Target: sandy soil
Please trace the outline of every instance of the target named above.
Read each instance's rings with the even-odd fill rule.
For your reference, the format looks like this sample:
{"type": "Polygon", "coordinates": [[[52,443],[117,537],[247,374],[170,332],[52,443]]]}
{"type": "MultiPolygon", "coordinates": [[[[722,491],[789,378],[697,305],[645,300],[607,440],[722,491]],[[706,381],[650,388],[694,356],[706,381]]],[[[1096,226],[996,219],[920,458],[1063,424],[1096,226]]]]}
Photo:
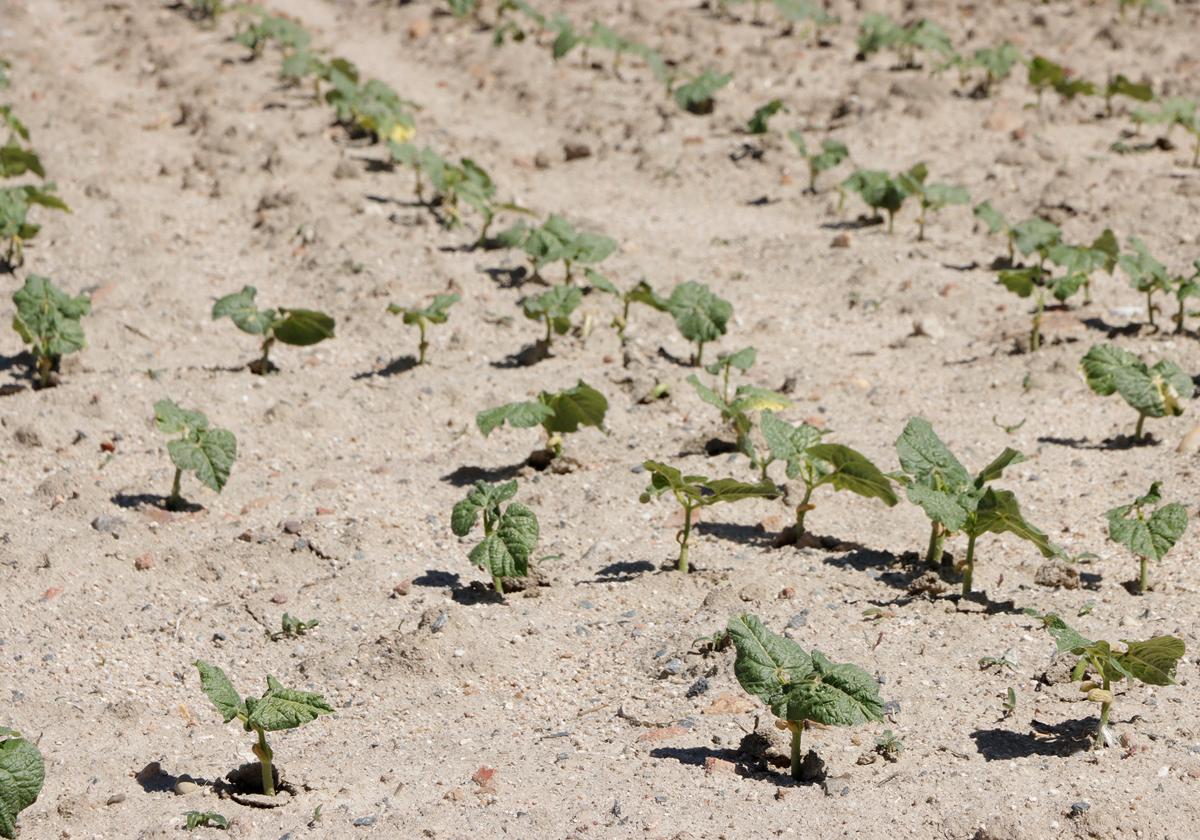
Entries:
{"type": "MultiPolygon", "coordinates": [[[[854,60],[854,22],[872,8],[902,14],[899,4],[834,2],[843,19],[820,48],[775,20],[721,19],[691,2],[562,2],[575,20],[600,19],[689,65],[735,72],[709,117],[681,113],[636,60],[614,73],[530,42],[493,48],[490,35],[419,2],[278,0],[326,49],[346,55],[420,104],[418,140],[488,167],[505,197],[613,235],[622,246],[604,270],[623,285],[703,280],[736,306],[722,350],[755,344],[761,359],[746,380],[771,388],[793,379],[791,419],[814,418],[891,470],[895,439],[909,416],[926,415],[970,468],[1011,444],[1030,457],[1006,478],[1030,517],[1073,554],[1093,552],[1080,590],[1036,586],[1037,552],[1008,537],[984,540],[976,581],[993,606],[909,594],[904,552],[923,549],[927,529],[919,509],[827,494],[808,522],[833,548],[771,548],[790,512],[776,501],[716,508],[696,538],[693,575],[668,572],[678,520],[666,503],[639,506],[643,459],[665,458],[697,472],[751,478],[745,459],[702,454],[718,418],[685,385],[687,347],[664,314],[635,310],[626,368],[607,299],[585,299],[598,328],[530,368],[502,364],[539,333],[515,305],[523,293],[488,271],[521,265],[517,253],[461,250],[471,234],[442,230],[413,200],[410,173],[379,171],[380,148],[348,141],[325,107],[277,83],[275,56],[248,63],[227,19],[210,31],[152,0],[0,0],[0,54],[12,61],[14,103],[74,214],[49,217],[8,291],[30,270],[92,295],[87,351],[66,361],[62,386],[0,398],[0,722],[37,736],[48,767],[44,792],[21,817],[22,838],[176,837],[189,809],[224,813],[236,837],[594,837],[1187,838],[1199,836],[1200,727],[1191,654],[1180,665],[1178,687],[1121,689],[1114,720],[1127,746],[1082,753],[1040,730],[1096,719],[1073,686],[1041,684],[1054,644],[1020,608],[1058,610],[1089,633],[1113,639],[1172,632],[1196,648],[1195,528],[1154,572],[1159,586],[1142,599],[1125,590],[1136,563],[1107,540],[1103,513],[1159,480],[1195,514],[1197,456],[1175,451],[1195,417],[1151,422],[1157,445],[1125,450],[1104,445],[1133,422],[1120,400],[1093,397],[1076,372],[1079,356],[1102,339],[1200,371],[1195,338],[1139,329],[1141,299],[1120,276],[1100,280],[1094,305],[1050,313],[1042,352],[1013,353],[1028,326],[1027,306],[996,285],[988,264],[1004,250],[960,207],[942,212],[918,244],[911,207],[889,237],[878,226],[839,230],[835,193],[803,194],[807,172],[781,132],[843,138],[859,165],[897,170],[919,161],[1019,218],[1040,211],[1086,242],[1106,227],[1141,238],[1178,271],[1200,256],[1200,170],[1189,168],[1190,148],[1121,157],[1108,151],[1129,118],[1097,119],[1095,100],[1035,112],[1023,78],[1006,81],[989,100],[962,96],[955,77],[854,60]],[[702,656],[692,645],[740,611],[878,675],[890,715],[880,726],[812,732],[807,741],[829,764],[825,785],[799,785],[738,747],[762,712],[737,688],[728,651],[702,656]],[[217,798],[210,783],[252,756],[245,732],[219,723],[190,664],[197,657],[222,665],[247,693],[269,675],[326,694],[337,713],[273,739],[277,758],[299,791],[286,807],[262,811],[217,798]],[[494,600],[449,527],[449,511],[472,479],[520,472],[522,500],[541,516],[544,585],[494,600]],[[564,475],[517,470],[539,436],[507,429],[482,439],[474,412],[581,379],[609,397],[608,435],[586,430],[568,440],[580,468],[564,475]],[[151,406],[168,395],[237,433],[241,455],[221,496],[184,479],[197,511],[167,515],[147,499],[167,492],[172,472],[151,406]],[[236,368],[255,356],[254,339],[207,317],[213,300],[249,282],[264,303],[323,308],[338,318],[338,339],[308,349],[278,348],[279,375],[258,377],[236,368]],[[383,310],[452,289],[465,299],[432,335],[432,365],[404,370],[416,337],[383,310]],[[788,105],[764,139],[738,133],[754,108],[777,95],[788,105]],[[907,746],[897,763],[857,764],[887,727],[907,746]],[[321,624],[303,640],[267,641],[284,611],[321,624]],[[669,401],[637,402],[657,380],[673,385],[669,401]],[[1007,653],[1016,671],[981,670],[978,659],[1007,653]],[[565,162],[564,145],[586,144],[591,155],[565,162]],[[1001,699],[1011,685],[1018,709],[1002,720],[1001,699]],[[172,791],[183,774],[202,783],[186,796],[172,791]]],[[[1117,69],[1175,95],[1200,96],[1195,45],[1200,7],[1180,1],[1160,20],[1118,22],[1115,3],[984,4],[910,3],[945,26],[963,52],[1008,37],[1095,79],[1117,69]]],[[[26,382],[18,336],[0,332],[3,383],[26,382]]]]}

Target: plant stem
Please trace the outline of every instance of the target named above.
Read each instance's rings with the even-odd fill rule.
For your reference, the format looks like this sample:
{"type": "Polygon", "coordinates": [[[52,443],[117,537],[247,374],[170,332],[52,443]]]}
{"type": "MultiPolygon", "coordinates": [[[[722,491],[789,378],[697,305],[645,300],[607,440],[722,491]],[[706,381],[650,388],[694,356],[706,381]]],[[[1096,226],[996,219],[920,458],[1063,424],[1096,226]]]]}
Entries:
{"type": "MultiPolygon", "coordinates": [[[[1108,723],[1111,705],[1111,702],[1102,703],[1100,720],[1093,746],[1096,750],[1102,748],[1105,744],[1104,731],[1108,723]]],[[[1105,675],[1103,682],[1103,691],[1110,691],[1110,679],[1105,675]]]]}
{"type": "Polygon", "coordinates": [[[1152,301],[1153,290],[1146,292],[1149,325],[1152,327],[1156,327],[1154,316],[1155,308],[1152,301]]]}
{"type": "Polygon", "coordinates": [[[262,793],[272,797],[276,794],[274,783],[272,762],[273,758],[273,753],[267,743],[264,730],[255,726],[258,737],[258,744],[253,747],[252,751],[259,760],[262,774],[262,793]]]}
{"type": "Polygon", "coordinates": [[[888,217],[888,223],[887,232],[890,236],[893,232],[894,224],[894,212],[890,210],[887,211],[888,217]]]}
{"type": "Polygon", "coordinates": [[[46,388],[51,386],[54,363],[53,357],[46,355],[38,355],[36,362],[39,387],[46,388]]]}
{"type": "Polygon", "coordinates": [[[504,594],[502,580],[500,576],[493,574],[492,576],[494,589],[502,598],[504,594]]]}
{"type": "Polygon", "coordinates": [[[797,513],[795,526],[797,543],[798,544],[801,536],[805,533],[805,517],[809,507],[809,502],[814,488],[812,484],[806,481],[806,490],[803,498],[796,508],[797,513]]]}
{"type": "Polygon", "coordinates": [[[1144,595],[1148,584],[1148,563],[1146,557],[1140,557],[1140,567],[1138,591],[1138,595],[1144,595]]]}
{"type": "Polygon", "coordinates": [[[1144,433],[1143,429],[1146,416],[1145,414],[1139,414],[1138,420],[1135,428],[1134,437],[1137,440],[1142,440],[1144,437],[1144,433]]]}
{"type": "Polygon", "coordinates": [[[268,372],[269,368],[269,362],[268,360],[269,352],[275,340],[273,336],[266,337],[262,344],[262,354],[259,362],[260,372],[264,374],[268,372]]]}
{"type": "Polygon", "coordinates": [[[925,237],[925,232],[926,214],[927,206],[922,202],[918,223],[919,228],[918,241],[924,241],[925,237]]]}
{"type": "Polygon", "coordinates": [[[791,763],[790,768],[793,779],[799,781],[801,777],[802,753],[801,745],[802,737],[806,721],[794,722],[789,721],[789,727],[791,730],[791,763]]]}
{"type": "Polygon", "coordinates": [[[692,524],[692,519],[693,507],[689,505],[685,505],[684,509],[685,513],[684,525],[679,537],[680,549],[678,560],[678,571],[686,574],[689,570],[688,554],[689,550],[689,541],[692,524]]]}
{"type": "Polygon", "coordinates": [[[695,357],[695,366],[700,367],[702,363],[704,343],[704,341],[697,342],[697,351],[695,357]]]}
{"type": "Polygon", "coordinates": [[[426,353],[428,346],[426,339],[426,328],[423,321],[419,321],[418,324],[420,336],[419,345],[419,352],[418,365],[423,365],[426,361],[426,353]]]}
{"type": "Polygon", "coordinates": [[[974,559],[974,552],[976,536],[972,534],[968,536],[968,541],[962,585],[962,595],[967,596],[971,594],[972,590],[974,559]]]}
{"type": "Polygon", "coordinates": [[[177,509],[181,506],[182,500],[180,491],[182,471],[180,468],[176,468],[170,495],[166,501],[166,507],[173,510],[177,509]]]}
{"type": "Polygon", "coordinates": [[[1037,302],[1035,312],[1033,317],[1029,345],[1031,352],[1036,352],[1039,348],[1041,343],[1040,328],[1044,307],[1044,294],[1039,290],[1037,297],[1037,302]]]}
{"type": "Polygon", "coordinates": [[[1186,306],[1184,297],[1179,297],[1178,300],[1179,307],[1174,319],[1175,321],[1175,333],[1178,334],[1184,332],[1184,322],[1186,315],[1186,306]]]}
{"type": "Polygon", "coordinates": [[[931,530],[929,543],[925,558],[926,564],[936,567],[941,565],[945,535],[944,528],[936,521],[931,523],[931,530]]]}
{"type": "Polygon", "coordinates": [[[552,322],[549,316],[546,316],[546,325],[547,329],[546,334],[546,338],[545,340],[548,347],[552,344],[552,322]]]}
{"type": "Polygon", "coordinates": [[[731,365],[727,364],[724,371],[722,398],[727,404],[729,401],[728,393],[730,370],[731,365]]]}

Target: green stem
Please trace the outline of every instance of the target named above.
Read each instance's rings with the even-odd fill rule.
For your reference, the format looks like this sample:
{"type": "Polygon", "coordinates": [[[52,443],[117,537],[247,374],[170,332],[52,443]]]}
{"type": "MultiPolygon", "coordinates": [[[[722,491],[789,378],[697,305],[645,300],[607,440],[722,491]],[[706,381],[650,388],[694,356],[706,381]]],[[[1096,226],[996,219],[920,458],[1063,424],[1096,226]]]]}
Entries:
{"type": "Polygon", "coordinates": [[[791,730],[791,763],[790,768],[793,779],[799,781],[801,777],[802,753],[801,745],[803,733],[806,721],[794,722],[789,721],[789,727],[791,730]]]}
{"type": "Polygon", "coordinates": [[[264,730],[255,726],[258,737],[258,744],[251,749],[259,760],[262,774],[262,794],[273,797],[275,793],[274,778],[272,762],[273,758],[273,753],[267,743],[264,730]]]}
{"type": "Polygon", "coordinates": [[[890,236],[893,232],[894,224],[894,215],[893,211],[887,210],[888,217],[888,221],[887,232],[890,236]]]}
{"type": "Polygon", "coordinates": [[[270,350],[275,340],[273,336],[266,337],[262,344],[262,354],[259,362],[260,372],[264,374],[268,372],[269,368],[269,361],[268,359],[270,350]]]}
{"type": "Polygon", "coordinates": [[[730,365],[727,364],[724,371],[723,382],[723,388],[722,397],[725,402],[729,403],[728,391],[729,387],[730,365]]]}
{"type": "Polygon", "coordinates": [[[974,552],[976,536],[972,534],[968,537],[968,541],[962,585],[962,596],[969,596],[972,592],[973,573],[974,563],[974,552]]]}
{"type": "Polygon", "coordinates": [[[925,237],[925,230],[927,206],[922,202],[918,223],[919,227],[918,241],[924,241],[925,237]]]}
{"type": "Polygon", "coordinates": [[[418,365],[423,365],[426,361],[426,354],[428,347],[428,343],[426,339],[426,328],[424,322],[418,322],[420,336],[419,345],[419,352],[418,365]]]}
{"type": "Polygon", "coordinates": [[[54,360],[52,356],[43,354],[38,356],[36,362],[38,381],[39,388],[46,388],[52,386],[52,377],[54,365],[54,360]]]}
{"type": "Polygon", "coordinates": [[[1144,436],[1144,432],[1143,429],[1145,420],[1147,415],[1143,414],[1139,414],[1138,420],[1135,429],[1134,438],[1137,440],[1142,440],[1144,436]]]}
{"type": "Polygon", "coordinates": [[[1154,315],[1155,309],[1152,299],[1153,291],[1148,291],[1146,294],[1149,324],[1152,328],[1156,326],[1154,315]]]}
{"type": "Polygon", "coordinates": [[[169,509],[178,509],[181,505],[182,501],[181,494],[181,481],[182,471],[180,468],[176,468],[170,495],[166,501],[166,507],[169,509]]]}
{"type": "Polygon", "coordinates": [[[548,315],[545,317],[546,323],[546,328],[547,328],[545,341],[548,347],[552,344],[552,332],[553,328],[552,321],[548,315]]]}
{"type": "Polygon", "coordinates": [[[678,571],[686,574],[689,570],[689,562],[688,558],[690,533],[692,525],[693,506],[688,505],[684,507],[685,515],[683,528],[679,536],[680,550],[678,558],[678,571]]]}
{"type": "Polygon", "coordinates": [[[1148,584],[1148,563],[1146,557],[1140,557],[1140,567],[1138,591],[1138,595],[1144,595],[1148,584]]]}
{"type": "Polygon", "coordinates": [[[1186,306],[1184,297],[1179,297],[1178,300],[1179,307],[1174,319],[1176,324],[1175,329],[1176,334],[1182,333],[1184,330],[1184,323],[1186,315],[1186,306]]]}
{"type": "Polygon", "coordinates": [[[925,558],[927,564],[935,567],[940,566],[942,561],[945,532],[942,526],[937,522],[932,522],[931,526],[930,539],[925,558]]]}
{"type": "Polygon", "coordinates": [[[804,496],[796,509],[796,539],[798,544],[801,537],[805,532],[805,517],[809,507],[809,501],[812,495],[814,487],[810,482],[806,480],[806,488],[804,496]]]}
{"type": "MultiPolygon", "coordinates": [[[[1111,705],[1111,702],[1104,702],[1101,707],[1101,715],[1094,742],[1094,749],[1101,749],[1105,744],[1104,731],[1108,723],[1111,705]]],[[[1110,679],[1105,675],[1103,682],[1103,690],[1110,691],[1110,679]]]]}
{"type": "Polygon", "coordinates": [[[1039,290],[1037,297],[1036,309],[1033,317],[1029,345],[1031,352],[1035,352],[1039,349],[1041,342],[1040,329],[1044,308],[1044,294],[1039,290]]]}
{"type": "Polygon", "coordinates": [[[500,576],[493,574],[492,577],[494,589],[502,598],[504,594],[502,579],[500,576]]]}
{"type": "Polygon", "coordinates": [[[704,343],[704,341],[697,342],[697,351],[695,357],[695,366],[700,367],[702,363],[704,343]]]}

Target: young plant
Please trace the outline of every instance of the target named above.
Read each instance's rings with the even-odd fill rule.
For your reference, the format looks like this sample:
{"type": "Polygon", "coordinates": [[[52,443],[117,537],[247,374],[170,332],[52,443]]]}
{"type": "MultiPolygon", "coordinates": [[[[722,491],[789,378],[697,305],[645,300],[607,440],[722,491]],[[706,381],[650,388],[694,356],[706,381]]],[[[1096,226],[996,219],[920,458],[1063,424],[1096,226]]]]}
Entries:
{"type": "Polygon", "coordinates": [[[793,426],[767,410],[762,416],[760,426],[771,456],[762,463],[762,473],[765,481],[768,466],[775,460],[786,462],[786,477],[790,480],[800,479],[806,490],[796,508],[795,536],[797,543],[805,533],[805,516],[814,506],[810,501],[815,490],[826,485],[837,491],[846,490],[866,498],[877,498],[890,508],[897,503],[891,480],[864,455],[844,445],[822,443],[821,438],[828,432],[807,424],[793,426]]]}
{"type": "Polygon", "coordinates": [[[1101,396],[1117,393],[1139,414],[1133,436],[1136,441],[1144,441],[1144,424],[1147,417],[1156,418],[1181,415],[1184,411],[1180,400],[1192,398],[1194,391],[1194,384],[1191,378],[1173,362],[1161,360],[1151,367],[1137,356],[1115,345],[1094,345],[1082,358],[1081,365],[1085,380],[1092,391],[1101,396]]]}
{"type": "Polygon", "coordinates": [[[246,6],[242,9],[256,18],[240,28],[234,37],[234,41],[252,51],[252,58],[259,58],[266,46],[273,42],[286,50],[306,50],[311,40],[310,35],[301,24],[288,18],[269,14],[264,8],[252,6],[246,6]]]}
{"type": "Polygon", "coordinates": [[[169,509],[181,509],[185,503],[180,492],[181,479],[184,471],[192,471],[202,483],[219,493],[226,484],[237,453],[236,438],[229,430],[209,427],[208,419],[202,412],[184,409],[169,399],[162,399],[154,404],[156,426],[161,433],[180,436],[168,442],[167,449],[175,470],[171,492],[164,505],[169,509]]]}
{"type": "Polygon", "coordinates": [[[503,578],[527,577],[530,557],[539,539],[539,525],[536,515],[521,503],[513,502],[502,508],[502,504],[515,497],[518,487],[516,479],[500,484],[477,482],[464,499],[453,506],[451,518],[452,532],[459,537],[466,537],[481,518],[485,537],[469,554],[470,561],[490,574],[496,594],[503,596],[503,578]]]}
{"type": "Polygon", "coordinates": [[[274,641],[283,638],[292,639],[306,635],[311,630],[319,626],[319,620],[315,619],[307,621],[295,618],[285,612],[281,618],[281,629],[276,633],[270,635],[274,641]]]}
{"type": "Polygon", "coordinates": [[[661,311],[665,309],[665,301],[658,296],[645,280],[640,281],[631,289],[623,291],[602,274],[590,268],[585,270],[585,276],[593,288],[616,297],[621,303],[622,308],[621,313],[613,318],[612,324],[623,344],[625,340],[625,332],[628,326],[630,308],[635,303],[641,303],[652,307],[661,311]]]}
{"type": "Polygon", "coordinates": [[[872,211],[877,221],[882,221],[881,210],[887,213],[887,233],[892,234],[894,227],[894,218],[901,208],[904,202],[911,194],[899,178],[894,178],[884,171],[859,169],[841,183],[841,190],[857,193],[872,211]]]}
{"type": "MultiPolygon", "coordinates": [[[[689,376],[687,381],[693,386],[703,401],[717,408],[721,412],[722,420],[734,430],[738,450],[750,458],[752,466],[758,466],[760,462],[749,435],[753,427],[752,412],[768,410],[783,410],[791,406],[791,400],[784,395],[770,390],[748,385],[738,386],[730,399],[728,391],[728,372],[736,357],[738,366],[745,371],[753,362],[753,348],[747,348],[737,354],[722,357],[705,369],[715,375],[724,370],[723,394],[719,394],[702,383],[694,374],[689,376]],[[747,362],[746,351],[750,351],[747,362]]],[[[762,465],[762,480],[766,481],[766,467],[762,465]]]]}
{"type": "Polygon", "coordinates": [[[35,359],[36,385],[41,389],[57,384],[57,373],[62,356],[82,350],[86,345],[81,318],[91,312],[90,300],[85,296],[71,297],[54,285],[49,278],[31,274],[27,276],[23,287],[12,295],[16,310],[12,323],[14,329],[25,343],[31,345],[31,351],[35,359]]]}
{"type": "Polygon", "coordinates": [[[918,66],[915,59],[917,51],[929,51],[949,60],[955,53],[948,34],[943,28],[927,19],[922,18],[905,25],[899,25],[885,15],[874,13],[866,16],[861,23],[857,44],[859,57],[865,58],[886,48],[896,52],[901,67],[914,68],[918,66]]]}
{"type": "Polygon", "coordinates": [[[819,45],[822,39],[822,28],[840,23],[840,18],[832,15],[819,3],[812,0],[773,0],[777,12],[791,24],[812,24],[815,39],[819,45]]]}
{"type": "Polygon", "coordinates": [[[1089,81],[1072,78],[1068,70],[1062,66],[1041,56],[1036,56],[1028,63],[1028,81],[1037,94],[1037,107],[1041,109],[1043,94],[1047,89],[1053,89],[1063,101],[1070,101],[1080,95],[1093,95],[1097,92],[1095,85],[1089,81]]]}
{"type": "Polygon", "coordinates": [[[261,357],[248,366],[253,373],[265,374],[277,368],[268,360],[269,352],[276,341],[293,346],[309,346],[334,337],[335,319],[321,312],[307,309],[290,309],[284,308],[259,310],[255,304],[256,288],[247,285],[239,292],[228,295],[215,302],[212,311],[213,321],[228,316],[240,330],[249,334],[262,336],[261,357]]]}
{"type": "Polygon", "coordinates": [[[1155,314],[1158,308],[1154,303],[1153,297],[1156,292],[1169,293],[1172,287],[1172,280],[1164,264],[1153,258],[1142,241],[1134,236],[1128,241],[1134,252],[1121,255],[1116,262],[1129,278],[1132,288],[1146,296],[1147,313],[1149,325],[1156,329],[1155,314]]]}
{"type": "Polygon", "coordinates": [[[1046,260],[1063,269],[1068,283],[1080,282],[1084,291],[1084,303],[1091,303],[1091,276],[1096,272],[1102,270],[1111,275],[1118,262],[1120,244],[1112,230],[1107,228],[1089,245],[1069,245],[1060,241],[1050,245],[1044,249],[1046,260]]]}
{"type": "Polygon", "coordinates": [[[435,296],[433,302],[423,308],[411,307],[403,307],[396,304],[389,304],[387,311],[392,314],[401,314],[404,325],[416,325],[419,330],[419,352],[417,364],[422,365],[426,363],[426,355],[429,345],[426,336],[426,328],[432,324],[443,324],[448,320],[449,308],[460,300],[460,296],[456,294],[440,294],[435,296]]]}
{"type": "Polygon", "coordinates": [[[1086,693],[1089,701],[1100,703],[1100,717],[1093,744],[1096,750],[1115,742],[1107,727],[1114,700],[1113,684],[1126,678],[1149,685],[1162,686],[1173,685],[1176,665],[1185,652],[1185,643],[1177,637],[1163,635],[1142,641],[1122,640],[1127,649],[1119,651],[1109,641],[1093,641],[1081,635],[1056,614],[1039,615],[1035,610],[1025,610],[1028,614],[1040,620],[1054,639],[1059,653],[1071,653],[1079,658],[1072,672],[1072,681],[1083,681],[1079,691],[1086,693]]]}
{"type": "Polygon", "coordinates": [[[753,135],[762,135],[768,132],[770,119],[782,110],[787,111],[781,99],[774,99],[756,109],[746,126],[746,133],[753,135]]]}
{"type": "Polygon", "coordinates": [[[895,444],[902,472],[894,477],[906,487],[909,501],[921,507],[932,523],[926,561],[936,566],[941,564],[945,537],[961,532],[969,538],[963,564],[962,594],[967,597],[972,591],[976,539],[987,533],[1010,533],[1033,544],[1044,557],[1054,556],[1060,551],[1050,543],[1047,535],[1023,519],[1016,496],[1010,491],[993,489],[987,485],[1001,477],[1007,467],[1025,460],[1023,455],[1008,447],[973,478],[940,439],[927,420],[916,416],[909,421],[895,444]]]}
{"type": "Polygon", "coordinates": [[[277,773],[273,765],[274,754],[267,742],[265,733],[296,728],[334,711],[321,695],[284,688],[273,676],[267,676],[267,689],[260,698],[249,697],[241,698],[225,673],[220,667],[196,659],[193,664],[198,669],[202,689],[227,723],[236,718],[242,723],[246,732],[253,732],[257,737],[257,743],[251,749],[260,762],[262,794],[273,797],[276,793],[277,773]]]}
{"type": "Polygon", "coordinates": [[[1197,105],[1195,101],[1179,97],[1172,97],[1156,101],[1160,109],[1156,112],[1136,111],[1133,115],[1134,122],[1165,124],[1166,128],[1162,139],[1168,140],[1174,128],[1179,126],[1192,135],[1195,143],[1192,167],[1200,166],[1200,116],[1197,112],[1197,105]]]}
{"type": "Polygon", "coordinates": [[[17,837],[17,815],[37,801],[44,782],[44,764],[42,756],[36,745],[23,737],[18,731],[0,725],[0,837],[12,840],[17,837]]]}
{"type": "Polygon", "coordinates": [[[984,71],[984,76],[972,93],[973,96],[988,97],[995,85],[1009,77],[1013,69],[1022,59],[1020,51],[1012,42],[1006,40],[995,47],[976,49],[969,58],[962,56],[954,56],[946,66],[954,66],[958,68],[961,82],[965,85],[968,73],[975,68],[984,71]]]}
{"type": "MultiPolygon", "coordinates": [[[[39,185],[30,184],[0,188],[0,242],[4,242],[4,261],[7,271],[23,263],[23,243],[35,237],[41,226],[28,221],[29,210],[34,204],[70,213],[69,207],[55,194],[55,184],[44,181],[39,185]]],[[[40,157],[30,143],[30,132],[8,105],[0,105],[0,127],[8,129],[8,136],[0,151],[0,178],[15,178],[31,173],[42,180],[46,175],[40,157]]]]}
{"type": "Polygon", "coordinates": [[[343,59],[336,59],[329,64],[329,81],[332,87],[325,95],[326,102],[334,107],[337,121],[355,134],[368,136],[380,141],[406,142],[415,132],[415,122],[410,112],[416,104],[402,98],[387,84],[377,79],[362,82],[357,66],[343,59]]]}
{"type": "Polygon", "coordinates": [[[1147,102],[1153,100],[1153,91],[1150,82],[1135,83],[1123,74],[1110,75],[1104,89],[1105,109],[1106,116],[1112,117],[1114,110],[1112,100],[1118,95],[1142,102],[1147,102]]]}
{"type": "Polygon", "coordinates": [[[719,338],[725,334],[728,321],[732,314],[733,309],[730,303],[714,294],[705,284],[692,281],[687,281],[676,286],[668,298],[660,301],[662,309],[672,315],[680,332],[686,340],[696,344],[696,351],[692,356],[692,364],[698,367],[702,364],[704,345],[719,338]]]}
{"type": "Polygon", "coordinates": [[[185,830],[192,831],[198,828],[209,827],[221,830],[229,830],[229,821],[223,816],[216,812],[202,812],[193,810],[185,813],[185,830]]]}
{"type": "Polygon", "coordinates": [[[1061,241],[1061,229],[1056,225],[1039,217],[1033,217],[1012,226],[1003,214],[992,206],[989,201],[984,201],[973,208],[974,215],[986,224],[989,234],[1004,233],[1006,237],[1008,250],[1007,261],[1010,266],[1014,265],[1016,249],[1024,256],[1029,256],[1035,252],[1043,255],[1051,247],[1061,241]]]}
{"type": "Polygon", "coordinates": [[[1185,505],[1175,502],[1159,506],[1149,514],[1143,509],[1158,505],[1161,500],[1161,482],[1152,482],[1148,493],[1136,499],[1130,504],[1116,507],[1106,512],[1109,528],[1109,539],[1126,547],[1139,558],[1138,594],[1144,594],[1148,585],[1148,561],[1152,559],[1157,562],[1161,561],[1187,529],[1188,517],[1185,505]]]}
{"type": "Polygon", "coordinates": [[[536,322],[543,322],[547,331],[543,340],[547,348],[551,347],[554,334],[563,335],[571,328],[570,316],[582,301],[582,292],[577,286],[559,285],[537,295],[526,297],[521,301],[522,309],[525,317],[536,322]]]}
{"type": "Polygon", "coordinates": [[[1173,318],[1175,325],[1175,334],[1185,332],[1186,307],[1188,298],[1200,296],[1200,258],[1193,262],[1194,273],[1190,275],[1181,275],[1173,277],[1171,281],[1171,289],[1177,301],[1177,311],[1173,318]]]}
{"type": "Polygon", "coordinates": [[[840,141],[828,138],[821,141],[820,152],[810,152],[804,139],[799,131],[789,131],[787,135],[809,167],[809,183],[807,189],[809,193],[816,193],[816,180],[819,175],[834,168],[849,156],[849,151],[846,145],[840,141]]]}
{"type": "Polygon", "coordinates": [[[578,231],[561,216],[551,214],[541,227],[531,227],[522,222],[498,234],[495,240],[503,247],[521,247],[531,262],[536,277],[545,266],[561,260],[564,264],[567,284],[574,280],[573,269],[576,265],[597,265],[616,251],[617,243],[609,237],[599,234],[578,231]]]}
{"type": "Polygon", "coordinates": [[[901,186],[909,194],[916,196],[920,204],[920,213],[918,221],[918,241],[924,241],[927,212],[931,210],[935,212],[947,206],[967,204],[970,200],[969,193],[965,187],[940,183],[927,184],[928,168],[924,163],[919,163],[898,177],[901,186]]]}
{"type": "Polygon", "coordinates": [[[729,403],[729,383],[731,372],[735,368],[745,373],[753,366],[756,360],[756,349],[752,347],[746,347],[732,353],[722,353],[718,355],[717,360],[706,366],[705,370],[712,375],[721,377],[721,399],[729,403]]]}
{"type": "Polygon", "coordinates": [[[555,457],[562,455],[563,435],[576,432],[581,427],[594,427],[603,431],[603,424],[608,405],[606,397],[580,379],[575,387],[555,393],[540,392],[536,401],[514,402],[479,412],[476,417],[477,426],[485,438],[494,430],[507,422],[512,428],[530,428],[541,425],[546,434],[546,449],[555,457]]]}
{"type": "Polygon", "coordinates": [[[675,88],[672,95],[677,105],[682,109],[694,115],[706,115],[712,113],[715,103],[715,94],[732,80],[732,74],[718,74],[710,70],[705,71],[675,88]]]}
{"type": "Polygon", "coordinates": [[[739,683],[745,691],[765,703],[779,720],[776,725],[791,733],[791,773],[794,779],[801,780],[802,752],[802,735],[809,721],[825,726],[853,726],[882,720],[884,705],[878,693],[878,681],[857,665],[833,663],[816,649],[809,653],[796,643],[765,628],[759,618],[750,613],[731,617],[727,626],[728,634],[736,649],[734,672],[739,683]]]}
{"type": "Polygon", "coordinates": [[[676,468],[660,462],[647,461],[642,465],[651,476],[651,482],[639,498],[640,503],[648,503],[669,491],[684,511],[684,525],[675,537],[680,547],[676,569],[686,574],[689,570],[689,547],[694,513],[699,508],[751,498],[776,498],[779,490],[770,482],[751,484],[728,478],[710,480],[702,475],[684,475],[676,468]]]}

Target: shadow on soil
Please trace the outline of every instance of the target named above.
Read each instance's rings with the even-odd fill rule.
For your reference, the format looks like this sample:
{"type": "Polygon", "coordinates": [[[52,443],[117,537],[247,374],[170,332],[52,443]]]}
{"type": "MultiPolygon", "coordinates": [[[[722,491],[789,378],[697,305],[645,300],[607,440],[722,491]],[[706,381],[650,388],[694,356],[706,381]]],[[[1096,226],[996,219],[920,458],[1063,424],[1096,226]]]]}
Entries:
{"type": "Polygon", "coordinates": [[[1070,721],[1059,724],[1047,724],[1035,720],[1031,721],[1031,733],[1022,733],[999,729],[984,729],[975,731],[970,735],[976,743],[977,750],[987,761],[1006,760],[1036,756],[1056,756],[1063,757],[1086,750],[1090,747],[1098,718],[1090,718],[1079,721],[1070,721]]]}

